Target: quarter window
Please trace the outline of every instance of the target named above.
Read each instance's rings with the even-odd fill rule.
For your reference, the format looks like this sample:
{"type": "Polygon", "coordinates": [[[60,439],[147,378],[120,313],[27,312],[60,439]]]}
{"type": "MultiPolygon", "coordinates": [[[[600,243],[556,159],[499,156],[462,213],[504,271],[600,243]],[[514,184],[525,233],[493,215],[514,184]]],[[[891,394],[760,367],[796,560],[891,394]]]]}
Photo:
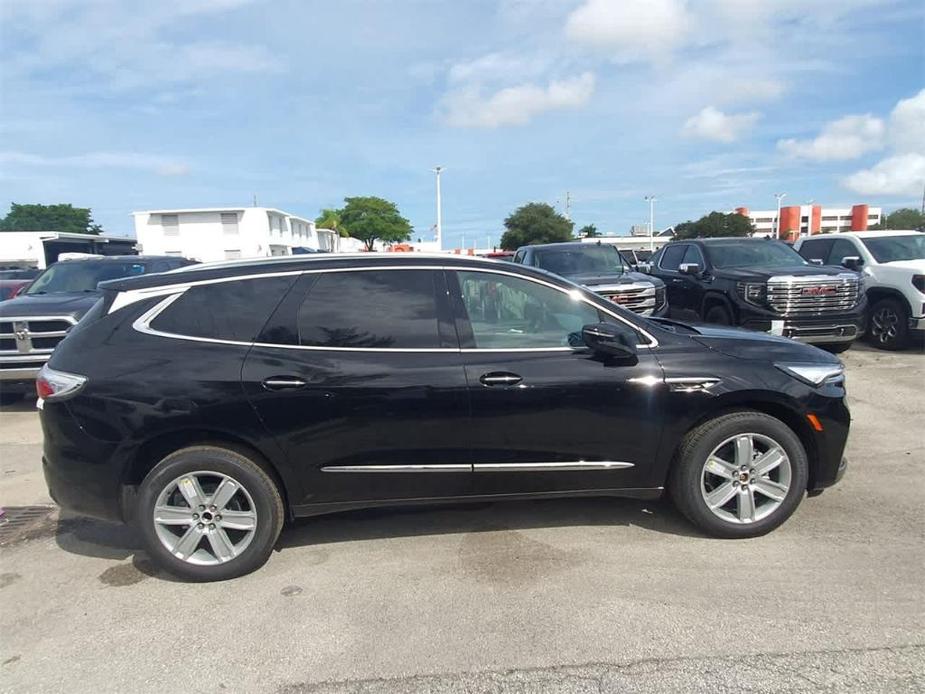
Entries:
{"type": "Polygon", "coordinates": [[[245,279],[191,287],[172,303],[149,324],[153,330],[183,336],[240,342],[252,342],[295,279],[295,275],[271,278],[245,279]]]}
{"type": "Polygon", "coordinates": [[[366,270],[322,274],[310,289],[298,315],[299,342],[306,346],[352,348],[427,349],[441,347],[438,326],[435,286],[436,274],[429,270],[366,270]]]}
{"type": "Polygon", "coordinates": [[[575,296],[532,281],[501,274],[458,271],[462,299],[471,327],[476,349],[522,349],[555,348],[582,345],[580,334],[583,326],[601,321],[598,310],[575,296]]]}

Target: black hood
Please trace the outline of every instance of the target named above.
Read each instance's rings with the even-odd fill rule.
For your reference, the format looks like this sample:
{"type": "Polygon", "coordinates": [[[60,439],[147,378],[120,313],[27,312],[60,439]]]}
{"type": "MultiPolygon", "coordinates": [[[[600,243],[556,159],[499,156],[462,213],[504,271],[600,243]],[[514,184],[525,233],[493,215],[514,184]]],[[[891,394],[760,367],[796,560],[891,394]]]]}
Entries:
{"type": "Polygon", "coordinates": [[[630,284],[640,282],[647,282],[656,286],[662,286],[664,283],[659,279],[652,276],[637,272],[626,272],[621,274],[607,273],[586,273],[566,276],[571,281],[586,286],[593,290],[596,286],[603,285],[630,284]]]}
{"type": "Polygon", "coordinates": [[[812,265],[807,266],[801,265],[794,266],[774,267],[765,268],[759,267],[733,268],[714,268],[713,275],[718,278],[739,281],[765,281],[774,276],[822,276],[829,277],[852,272],[846,269],[812,265]]]}
{"type": "Polygon", "coordinates": [[[692,326],[698,331],[699,335],[692,336],[696,341],[717,352],[730,356],[748,360],[797,362],[802,363],[841,363],[834,355],[816,347],[779,336],[738,328],[724,327],[712,325],[697,324],[692,326]]]}
{"type": "Polygon", "coordinates": [[[28,294],[9,300],[0,302],[0,318],[7,317],[50,316],[67,315],[79,319],[99,300],[101,292],[81,292],[79,293],[28,294]]]}

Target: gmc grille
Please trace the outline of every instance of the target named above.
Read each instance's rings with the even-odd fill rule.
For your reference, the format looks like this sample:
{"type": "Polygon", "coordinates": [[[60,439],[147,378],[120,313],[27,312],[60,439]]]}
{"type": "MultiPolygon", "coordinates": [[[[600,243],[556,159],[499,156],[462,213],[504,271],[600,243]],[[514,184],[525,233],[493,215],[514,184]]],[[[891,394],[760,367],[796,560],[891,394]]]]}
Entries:
{"type": "Polygon", "coordinates": [[[656,307],[656,290],[654,284],[640,282],[639,283],[588,287],[594,292],[631,311],[644,315],[650,315],[656,307]]]}
{"type": "Polygon", "coordinates": [[[779,276],[770,278],[767,287],[767,300],[771,310],[788,316],[795,315],[804,316],[821,315],[849,311],[858,304],[860,297],[860,281],[856,275],[844,273],[836,276],[809,276],[805,277],[779,276]]]}

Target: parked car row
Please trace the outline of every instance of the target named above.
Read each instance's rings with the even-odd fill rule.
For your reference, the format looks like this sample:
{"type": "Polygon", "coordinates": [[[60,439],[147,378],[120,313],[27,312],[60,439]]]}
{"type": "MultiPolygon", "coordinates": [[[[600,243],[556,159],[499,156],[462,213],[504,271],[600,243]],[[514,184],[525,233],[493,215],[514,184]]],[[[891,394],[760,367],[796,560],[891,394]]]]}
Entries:
{"type": "Polygon", "coordinates": [[[557,273],[633,311],[648,316],[666,316],[690,322],[742,327],[814,344],[833,352],[845,351],[858,338],[866,334],[874,345],[886,349],[903,349],[912,334],[925,331],[925,234],[913,231],[882,231],[808,237],[798,240],[794,246],[768,239],[737,238],[684,240],[671,242],[641,263],[646,273],[634,272],[624,253],[607,244],[564,243],[527,246],[516,251],[513,261],[557,273]]]}

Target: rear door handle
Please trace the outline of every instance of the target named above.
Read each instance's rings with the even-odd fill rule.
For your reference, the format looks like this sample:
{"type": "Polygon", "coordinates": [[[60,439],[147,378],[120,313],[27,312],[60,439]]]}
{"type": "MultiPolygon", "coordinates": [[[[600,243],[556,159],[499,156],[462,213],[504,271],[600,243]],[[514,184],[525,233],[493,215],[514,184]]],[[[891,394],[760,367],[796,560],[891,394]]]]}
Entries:
{"type": "Polygon", "coordinates": [[[290,389],[301,388],[307,385],[306,381],[300,378],[288,376],[276,376],[264,380],[262,384],[265,389],[273,391],[290,389]]]}
{"type": "Polygon", "coordinates": [[[491,372],[482,375],[479,380],[483,385],[490,386],[511,386],[519,383],[524,379],[519,375],[508,372],[491,372]]]}

